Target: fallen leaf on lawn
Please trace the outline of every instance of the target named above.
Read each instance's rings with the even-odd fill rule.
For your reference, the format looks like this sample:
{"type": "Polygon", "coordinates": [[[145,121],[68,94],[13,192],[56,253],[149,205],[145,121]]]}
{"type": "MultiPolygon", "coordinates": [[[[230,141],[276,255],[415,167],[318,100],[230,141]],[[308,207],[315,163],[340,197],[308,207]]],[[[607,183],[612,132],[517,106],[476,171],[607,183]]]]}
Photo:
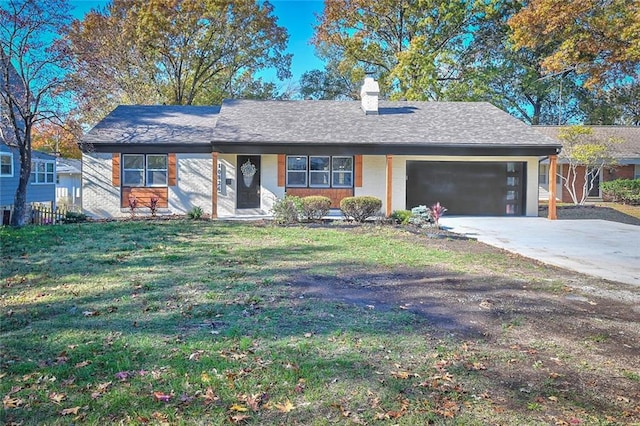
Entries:
{"type": "Polygon", "coordinates": [[[208,387],[202,397],[203,397],[204,401],[205,404],[209,404],[215,401],[219,400],[219,398],[214,392],[212,388],[213,387],[208,387]]]}
{"type": "Polygon", "coordinates": [[[547,398],[551,401],[556,402],[558,401],[558,397],[554,396],[550,396],[547,398]]]}
{"type": "Polygon", "coordinates": [[[87,366],[91,364],[91,361],[86,360],[76,364],[75,367],[76,368],[82,368],[87,366]]]}
{"type": "Polygon", "coordinates": [[[191,353],[188,358],[189,360],[193,360],[198,361],[204,353],[206,351],[202,350],[198,350],[198,351],[191,353]]]}
{"type": "Polygon", "coordinates": [[[60,411],[60,415],[64,416],[69,415],[77,415],[81,407],[80,406],[76,406],[76,407],[64,409],[60,411]]]}
{"type": "Polygon", "coordinates": [[[90,317],[97,316],[99,315],[99,311],[83,311],[83,315],[86,317],[90,317]]]}
{"type": "Polygon", "coordinates": [[[251,416],[244,414],[236,414],[229,417],[230,421],[235,424],[244,422],[251,418],[249,417],[251,416]]]}
{"type": "Polygon", "coordinates": [[[288,413],[294,409],[295,407],[288,399],[285,403],[281,404],[280,403],[276,404],[275,403],[275,408],[282,413],[288,413]]]}
{"type": "Polygon", "coordinates": [[[61,384],[63,386],[69,386],[73,384],[75,382],[76,378],[77,377],[73,376],[67,379],[62,381],[61,384]]]}
{"type": "Polygon", "coordinates": [[[162,402],[169,402],[170,398],[171,400],[171,395],[169,395],[159,391],[155,391],[154,393],[153,391],[153,395],[156,400],[162,402]]]}
{"type": "Polygon", "coordinates": [[[396,378],[401,379],[407,379],[411,377],[419,377],[419,375],[414,373],[412,373],[405,371],[400,371],[396,372],[391,372],[391,375],[396,378]]]}
{"type": "Polygon", "coordinates": [[[252,394],[254,395],[249,395],[244,398],[244,400],[250,408],[254,411],[258,411],[262,402],[262,394],[252,394]]]}
{"type": "Polygon", "coordinates": [[[122,371],[114,374],[115,378],[121,381],[125,381],[126,379],[130,377],[130,373],[127,371],[122,371]]]}
{"type": "Polygon", "coordinates": [[[202,372],[201,375],[201,381],[205,383],[209,383],[211,380],[211,379],[208,373],[204,372],[202,372]]]}
{"type": "Polygon", "coordinates": [[[6,394],[3,398],[3,405],[4,409],[17,408],[23,405],[24,405],[24,400],[20,398],[13,398],[6,394]]]}
{"type": "Polygon", "coordinates": [[[468,370],[473,371],[486,370],[487,368],[483,363],[477,362],[472,362],[474,363],[470,363],[465,366],[468,370]]]}
{"type": "Polygon", "coordinates": [[[62,401],[66,399],[66,395],[61,393],[53,392],[48,395],[48,396],[51,401],[58,404],[62,402],[62,401]]]}
{"type": "Polygon", "coordinates": [[[233,404],[230,408],[231,411],[241,412],[245,412],[248,411],[248,408],[242,405],[238,404],[233,404]]]}

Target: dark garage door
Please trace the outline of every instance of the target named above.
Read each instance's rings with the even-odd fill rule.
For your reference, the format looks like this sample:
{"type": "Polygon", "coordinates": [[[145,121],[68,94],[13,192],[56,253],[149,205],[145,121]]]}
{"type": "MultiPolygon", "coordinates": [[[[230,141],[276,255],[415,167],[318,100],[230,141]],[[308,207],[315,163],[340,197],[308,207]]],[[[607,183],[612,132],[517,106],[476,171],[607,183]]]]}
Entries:
{"type": "Polygon", "coordinates": [[[419,205],[430,205],[439,202],[448,209],[447,215],[522,215],[524,211],[524,189],[525,163],[515,162],[441,162],[407,161],[407,210],[419,205]]]}

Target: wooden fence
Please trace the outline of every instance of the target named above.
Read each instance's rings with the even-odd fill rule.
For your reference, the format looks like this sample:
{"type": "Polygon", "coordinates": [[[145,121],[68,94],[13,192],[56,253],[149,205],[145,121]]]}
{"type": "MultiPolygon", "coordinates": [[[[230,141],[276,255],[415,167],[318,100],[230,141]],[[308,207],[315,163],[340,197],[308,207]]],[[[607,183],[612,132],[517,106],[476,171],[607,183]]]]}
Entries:
{"type": "MultiPolygon", "coordinates": [[[[35,204],[27,206],[28,212],[28,218],[27,223],[38,225],[60,224],[64,223],[68,210],[65,208],[59,208],[53,209],[49,206],[35,204]]],[[[14,213],[13,206],[0,206],[0,217],[2,226],[8,226],[14,213]]]]}
{"type": "Polygon", "coordinates": [[[31,207],[31,223],[37,225],[48,225],[63,224],[66,216],[67,211],[59,208],[54,209],[47,207],[35,205],[31,207]]]}

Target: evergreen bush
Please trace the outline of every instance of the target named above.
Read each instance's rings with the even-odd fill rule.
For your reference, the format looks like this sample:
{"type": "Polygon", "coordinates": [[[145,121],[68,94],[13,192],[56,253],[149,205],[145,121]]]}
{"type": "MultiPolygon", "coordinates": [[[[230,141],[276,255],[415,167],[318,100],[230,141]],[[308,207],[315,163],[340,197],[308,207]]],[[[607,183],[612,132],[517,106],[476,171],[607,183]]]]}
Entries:
{"type": "Polygon", "coordinates": [[[279,224],[290,224],[299,223],[302,212],[302,202],[300,197],[287,195],[284,199],[278,199],[274,204],[271,211],[274,221],[279,224]]]}
{"type": "Polygon", "coordinates": [[[319,221],[325,216],[329,213],[331,206],[331,201],[328,197],[322,196],[309,196],[301,198],[301,208],[303,217],[308,220],[313,221],[319,221]]]}
{"type": "Polygon", "coordinates": [[[619,179],[607,182],[603,182],[600,186],[604,196],[610,198],[615,202],[619,202],[625,204],[640,205],[640,179],[619,179]]]}
{"type": "Polygon", "coordinates": [[[370,217],[378,214],[382,206],[382,201],[378,198],[370,196],[357,196],[355,197],[347,197],[341,200],[340,208],[345,218],[354,220],[361,223],[370,217]]]}

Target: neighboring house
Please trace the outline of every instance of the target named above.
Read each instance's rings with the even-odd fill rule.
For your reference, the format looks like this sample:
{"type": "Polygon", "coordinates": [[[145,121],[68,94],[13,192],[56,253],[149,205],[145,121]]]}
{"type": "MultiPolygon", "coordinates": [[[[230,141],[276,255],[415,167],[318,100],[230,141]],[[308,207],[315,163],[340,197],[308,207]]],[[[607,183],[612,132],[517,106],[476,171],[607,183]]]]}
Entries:
{"type": "Polygon", "coordinates": [[[81,209],[82,203],[82,169],[81,160],[58,157],[56,160],[56,203],[59,207],[63,207],[69,210],[74,210],[81,209]]]}
{"type": "Polygon", "coordinates": [[[367,78],[363,87],[362,101],[274,101],[228,100],[218,107],[142,106],[119,106],[85,135],[81,143],[83,154],[83,209],[94,217],[115,217],[128,215],[129,196],[134,196],[144,207],[152,196],[159,197],[159,214],[184,214],[196,205],[214,217],[268,215],[274,202],[286,195],[323,195],[332,199],[332,208],[338,208],[341,199],[348,196],[371,195],[383,200],[383,213],[441,201],[451,215],[538,215],[538,168],[540,157],[558,154],[561,144],[488,103],[411,102],[378,102],[377,83],[367,78]]]}
{"type": "MultiPolygon", "coordinates": [[[[27,188],[27,203],[38,203],[53,208],[55,204],[56,158],[51,155],[33,150],[32,155],[32,162],[30,182],[27,188]]],[[[20,163],[19,153],[16,148],[12,148],[0,142],[0,208],[2,211],[2,224],[9,224],[9,216],[14,200],[15,194],[19,179],[20,163]]]]}
{"type": "MultiPolygon", "coordinates": [[[[612,153],[615,163],[605,167],[601,176],[596,177],[593,188],[589,193],[589,198],[598,199],[602,198],[600,183],[617,179],[629,179],[640,178],[640,127],[636,126],[586,126],[593,130],[593,136],[598,140],[606,140],[613,137],[621,142],[611,144],[612,153]]],[[[559,158],[556,176],[556,181],[558,185],[557,199],[562,202],[573,202],[558,173],[567,176],[569,166],[559,158]]],[[[540,163],[540,174],[539,178],[540,188],[540,200],[548,200],[549,166],[547,160],[540,163]]],[[[534,126],[537,130],[551,137],[559,140],[558,135],[563,126],[534,126]]],[[[584,183],[584,167],[579,166],[576,187],[581,188],[584,183]]]]}

